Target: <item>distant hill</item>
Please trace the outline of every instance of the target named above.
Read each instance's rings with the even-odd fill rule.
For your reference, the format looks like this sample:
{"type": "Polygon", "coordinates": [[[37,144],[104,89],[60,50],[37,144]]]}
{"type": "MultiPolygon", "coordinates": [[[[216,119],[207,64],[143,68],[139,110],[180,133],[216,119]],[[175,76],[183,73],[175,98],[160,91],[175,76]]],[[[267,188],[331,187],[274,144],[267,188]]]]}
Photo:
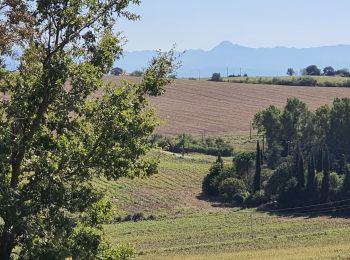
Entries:
{"type": "MultiPolygon", "coordinates": [[[[251,48],[238,45],[225,41],[208,51],[193,49],[187,50],[182,57],[182,67],[178,71],[178,76],[183,77],[198,77],[199,73],[203,77],[208,77],[214,72],[219,72],[226,77],[228,67],[229,74],[239,74],[241,68],[243,73],[250,75],[273,76],[286,74],[287,68],[292,67],[297,71],[311,64],[315,64],[321,68],[331,65],[337,69],[350,67],[350,45],[342,45],[307,48],[289,48],[285,47],[265,48],[251,48]]],[[[126,51],[122,60],[117,61],[115,65],[120,67],[129,72],[146,67],[148,62],[156,53],[155,51],[145,50],[147,51],[136,51],[132,52],[126,51]]]]}

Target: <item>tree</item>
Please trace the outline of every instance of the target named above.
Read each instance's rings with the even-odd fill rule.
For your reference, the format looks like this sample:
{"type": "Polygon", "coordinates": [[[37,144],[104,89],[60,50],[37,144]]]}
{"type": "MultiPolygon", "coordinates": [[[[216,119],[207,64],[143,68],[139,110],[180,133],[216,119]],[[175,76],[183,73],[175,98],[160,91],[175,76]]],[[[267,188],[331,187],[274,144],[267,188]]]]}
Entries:
{"type": "Polygon", "coordinates": [[[114,67],[116,68],[111,69],[110,74],[117,76],[121,75],[122,73],[123,75],[123,69],[118,67],[114,67]]]}
{"type": "Polygon", "coordinates": [[[203,180],[202,185],[202,190],[204,194],[211,196],[215,196],[219,194],[219,178],[223,171],[223,167],[224,165],[222,160],[219,156],[216,161],[212,166],[210,169],[209,173],[205,177],[203,180]]]}
{"type": "Polygon", "coordinates": [[[299,189],[303,189],[305,186],[305,179],[304,166],[304,162],[302,154],[301,153],[299,148],[297,152],[299,155],[298,154],[297,165],[297,175],[298,187],[299,189]]]}
{"type": "Polygon", "coordinates": [[[327,202],[329,198],[330,186],[330,167],[329,152],[327,147],[326,144],[324,148],[323,165],[323,177],[321,187],[321,202],[327,202]]]}
{"type": "Polygon", "coordinates": [[[318,172],[322,172],[323,170],[323,157],[324,159],[323,150],[321,146],[318,151],[318,155],[317,159],[316,170],[318,172]]]}
{"type": "Polygon", "coordinates": [[[237,154],[236,154],[233,160],[234,163],[236,167],[236,170],[238,174],[245,182],[247,187],[250,186],[251,188],[252,176],[251,168],[253,167],[255,154],[254,152],[241,152],[237,154]]]}
{"type": "Polygon", "coordinates": [[[312,153],[309,157],[308,163],[307,176],[307,183],[306,190],[307,194],[312,196],[315,194],[316,190],[315,170],[315,167],[313,155],[312,153]]]}
{"type": "Polygon", "coordinates": [[[305,74],[308,75],[316,75],[316,76],[321,74],[321,72],[319,68],[315,65],[311,65],[305,68],[305,74]]]}
{"type": "Polygon", "coordinates": [[[287,73],[287,75],[291,76],[295,75],[295,72],[293,68],[288,68],[287,73]]]}
{"type": "Polygon", "coordinates": [[[323,74],[326,76],[334,76],[335,74],[335,69],[333,67],[329,66],[327,68],[326,66],[323,70],[323,74]]]}
{"type": "Polygon", "coordinates": [[[340,69],[335,71],[335,75],[338,75],[344,77],[350,77],[350,70],[346,68],[342,68],[344,69],[340,69]]]}
{"type": "Polygon", "coordinates": [[[221,74],[219,73],[213,73],[211,78],[210,81],[222,81],[221,74]]]}
{"type": "MultiPolygon", "coordinates": [[[[123,176],[127,177],[148,176],[156,172],[157,161],[144,155],[151,149],[148,138],[158,123],[147,103],[148,96],[158,96],[164,91],[163,87],[170,82],[168,75],[173,72],[173,52],[160,54],[152,60],[140,83],[134,84],[124,82],[117,86],[103,83],[102,76],[110,70],[114,60],[120,56],[122,51],[118,37],[112,30],[117,18],[124,17],[133,21],[139,17],[126,10],[130,3],[138,4],[139,0],[77,1],[37,1],[1,1],[0,10],[7,4],[6,8],[15,9],[10,3],[22,4],[33,34],[31,38],[18,33],[17,46],[22,48],[19,69],[13,74],[2,67],[0,75],[0,87],[9,89],[10,100],[0,100],[0,218],[0,259],[11,259],[15,247],[17,257],[21,259],[113,259],[118,256],[102,239],[102,224],[113,215],[111,204],[92,186],[91,181],[97,176],[103,176],[109,179],[116,179],[123,176]],[[101,89],[103,94],[100,98],[89,98],[97,89],[101,89]]],[[[4,43],[3,50],[11,48],[12,42],[4,43]]],[[[16,26],[17,22],[9,19],[9,25],[16,26]]]]}
{"type": "Polygon", "coordinates": [[[254,192],[259,191],[261,188],[261,152],[260,148],[259,141],[257,141],[256,156],[255,166],[256,166],[254,178],[253,189],[254,192]]]}

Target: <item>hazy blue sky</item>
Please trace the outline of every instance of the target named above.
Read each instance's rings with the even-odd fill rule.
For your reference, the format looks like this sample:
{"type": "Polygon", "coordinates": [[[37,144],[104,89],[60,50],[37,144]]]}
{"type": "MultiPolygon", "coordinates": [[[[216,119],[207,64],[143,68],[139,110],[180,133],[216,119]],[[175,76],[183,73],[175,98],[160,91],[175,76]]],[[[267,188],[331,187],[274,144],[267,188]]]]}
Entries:
{"type": "Polygon", "coordinates": [[[120,19],[118,28],[128,40],[125,50],[166,49],[171,47],[173,43],[177,43],[177,49],[201,48],[208,50],[224,40],[228,40],[234,43],[251,47],[273,47],[277,46],[300,47],[306,47],[341,44],[350,44],[350,0],[143,0],[140,6],[130,9],[141,15],[141,21],[131,22],[120,19]]]}

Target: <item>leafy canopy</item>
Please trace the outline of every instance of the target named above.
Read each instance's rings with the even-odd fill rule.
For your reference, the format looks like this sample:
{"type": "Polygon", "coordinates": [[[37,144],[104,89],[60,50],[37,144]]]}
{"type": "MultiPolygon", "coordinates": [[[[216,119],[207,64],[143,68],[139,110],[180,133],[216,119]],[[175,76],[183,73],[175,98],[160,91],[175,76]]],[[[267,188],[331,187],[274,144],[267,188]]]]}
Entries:
{"type": "Polygon", "coordinates": [[[156,172],[157,161],[144,157],[151,146],[147,140],[157,124],[152,110],[148,109],[147,96],[158,96],[164,91],[163,87],[171,82],[168,77],[173,72],[174,66],[173,52],[162,53],[151,61],[140,83],[132,84],[122,81],[118,86],[103,82],[103,75],[110,70],[113,63],[122,53],[120,36],[112,29],[120,17],[132,20],[138,19],[137,15],[129,12],[127,8],[130,4],[139,4],[140,0],[52,0],[48,1],[6,0],[0,3],[0,34],[13,32],[13,40],[4,37],[0,43],[1,60],[6,55],[13,54],[12,50],[21,48],[21,55],[12,57],[18,58],[20,65],[15,73],[3,67],[0,72],[0,87],[7,95],[1,96],[0,107],[0,231],[0,259],[10,259],[15,247],[19,258],[26,259],[99,259],[125,257],[131,253],[127,250],[117,251],[110,249],[101,237],[102,223],[112,216],[112,205],[95,190],[91,183],[94,177],[99,176],[115,179],[124,176],[128,177],[147,176],[156,172]],[[94,93],[98,91],[102,93],[98,98],[94,93]]]}

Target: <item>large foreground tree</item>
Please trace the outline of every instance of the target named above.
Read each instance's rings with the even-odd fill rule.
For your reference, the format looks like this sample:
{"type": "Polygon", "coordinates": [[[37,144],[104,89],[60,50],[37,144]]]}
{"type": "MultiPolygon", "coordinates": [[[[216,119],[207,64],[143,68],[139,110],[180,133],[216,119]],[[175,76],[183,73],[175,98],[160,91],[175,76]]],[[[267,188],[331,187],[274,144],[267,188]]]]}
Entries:
{"type": "Polygon", "coordinates": [[[122,82],[117,87],[102,80],[103,74],[109,71],[114,61],[122,52],[119,36],[112,30],[119,17],[134,20],[139,17],[127,11],[129,4],[139,4],[139,0],[3,0],[0,5],[0,32],[4,37],[0,43],[1,56],[12,54],[11,50],[20,50],[18,71],[10,72],[2,67],[0,73],[0,85],[6,94],[0,98],[0,259],[9,259],[15,255],[21,259],[113,259],[118,257],[118,252],[111,250],[102,238],[101,225],[111,214],[111,205],[95,190],[91,183],[95,176],[103,176],[109,179],[123,177],[146,176],[155,172],[157,162],[144,156],[151,147],[147,140],[157,123],[147,104],[147,96],[159,96],[169,81],[168,77],[173,71],[173,53],[164,53],[152,60],[141,82],[137,84],[122,82]],[[97,89],[100,95],[94,95],[97,89]]]}

